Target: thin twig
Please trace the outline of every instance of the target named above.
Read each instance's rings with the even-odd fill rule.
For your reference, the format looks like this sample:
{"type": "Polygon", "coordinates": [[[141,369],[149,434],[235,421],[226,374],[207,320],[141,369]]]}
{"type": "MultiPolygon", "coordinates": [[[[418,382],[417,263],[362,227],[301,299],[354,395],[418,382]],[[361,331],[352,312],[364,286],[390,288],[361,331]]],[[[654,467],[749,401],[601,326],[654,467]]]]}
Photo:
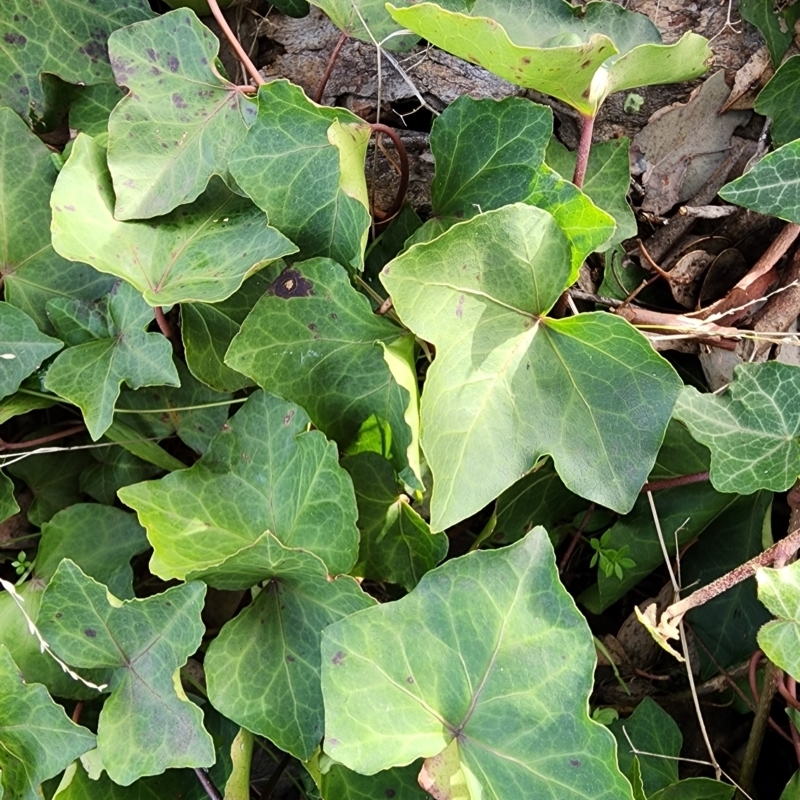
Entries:
{"type": "Polygon", "coordinates": [[[709,480],[709,471],[680,476],[673,478],[659,480],[645,483],[640,492],[653,492],[692,484],[705,482],[709,480]]]}
{"type": "Polygon", "coordinates": [[[371,126],[373,132],[378,134],[383,133],[387,135],[392,141],[397,151],[400,162],[400,181],[394,201],[389,209],[381,214],[383,215],[382,221],[386,221],[390,219],[398,213],[402,207],[407,191],[409,180],[409,165],[407,153],[403,142],[395,130],[381,123],[373,123],[371,126]]]}
{"type": "Polygon", "coordinates": [[[199,782],[206,793],[211,800],[223,800],[221,795],[205,771],[201,768],[194,767],[194,772],[199,782]]]}
{"type": "Polygon", "coordinates": [[[392,298],[388,296],[381,304],[374,314],[381,316],[385,315],[392,309],[393,305],[392,298]]]}
{"type": "Polygon", "coordinates": [[[208,4],[211,11],[220,28],[242,64],[257,85],[263,85],[265,81],[243,48],[238,39],[228,24],[219,6],[217,0],[208,0],[208,4]]]}
{"type": "Polygon", "coordinates": [[[86,429],[84,424],[79,424],[58,432],[37,438],[20,442],[10,443],[0,439],[0,451],[11,450],[21,450],[32,446],[36,446],[67,437],[85,431],[86,429]]]}
{"type": "Polygon", "coordinates": [[[560,574],[564,572],[581,538],[583,533],[591,518],[597,506],[593,501],[589,506],[577,528],[559,564],[558,569],[560,574]]]}
{"type": "Polygon", "coordinates": [[[343,31],[340,36],[333,49],[330,56],[316,93],[315,98],[316,103],[321,104],[326,86],[336,62],[338,56],[344,44],[349,37],[346,32],[343,31]]]}

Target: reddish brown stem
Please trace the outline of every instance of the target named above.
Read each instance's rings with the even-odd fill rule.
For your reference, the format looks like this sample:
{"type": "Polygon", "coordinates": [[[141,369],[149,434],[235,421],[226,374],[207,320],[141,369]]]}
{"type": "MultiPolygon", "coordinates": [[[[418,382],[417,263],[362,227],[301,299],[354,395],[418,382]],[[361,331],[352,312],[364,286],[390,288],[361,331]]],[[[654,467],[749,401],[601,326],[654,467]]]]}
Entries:
{"type": "Polygon", "coordinates": [[[161,332],[174,346],[175,344],[173,331],[161,307],[157,306],[154,309],[156,321],[161,332]]]}
{"type": "Polygon", "coordinates": [[[401,139],[395,130],[381,123],[373,123],[371,126],[373,133],[384,133],[391,139],[397,151],[400,162],[400,182],[395,199],[392,205],[383,215],[382,221],[387,221],[399,212],[405,199],[409,181],[409,165],[407,153],[404,145],[401,139]]]}
{"type": "Polygon", "coordinates": [[[391,297],[387,297],[381,304],[377,310],[375,311],[376,315],[382,316],[386,314],[390,311],[393,306],[393,303],[391,297]]]}
{"type": "Polygon", "coordinates": [[[217,789],[209,777],[203,769],[199,768],[194,768],[194,771],[198,780],[208,796],[212,800],[222,800],[222,797],[217,789]]]}
{"type": "Polygon", "coordinates": [[[315,102],[321,105],[324,92],[338,56],[344,44],[348,40],[348,35],[344,32],[342,32],[330,55],[325,71],[322,77],[315,96],[315,102]]]}
{"type": "Polygon", "coordinates": [[[596,507],[596,503],[592,502],[585,513],[560,562],[558,568],[560,574],[565,570],[582,536],[583,532],[588,524],[596,507]]]}
{"type": "Polygon", "coordinates": [[[83,701],[78,701],[76,704],[71,717],[72,722],[78,725],[84,705],[83,701]]]}
{"type": "Polygon", "coordinates": [[[595,116],[581,115],[581,132],[574,173],[572,181],[578,188],[582,188],[584,181],[591,149],[595,116]]]}
{"type": "Polygon", "coordinates": [[[217,0],[208,0],[209,7],[216,21],[245,69],[257,85],[262,85],[266,82],[262,77],[233,32],[223,14],[218,4],[217,0]]]}
{"type": "Polygon", "coordinates": [[[680,476],[673,478],[649,482],[644,484],[641,490],[642,493],[662,490],[698,483],[709,481],[709,471],[680,476]]]}
{"type": "Polygon", "coordinates": [[[83,423],[58,432],[34,439],[18,442],[10,443],[0,439],[0,451],[7,450],[22,450],[30,447],[34,447],[74,435],[85,430],[83,423]]]}
{"type": "Polygon", "coordinates": [[[788,704],[789,705],[797,710],[800,710],[800,701],[797,700],[796,695],[796,683],[792,677],[784,674],[783,679],[779,680],[777,686],[778,691],[788,704]]]}

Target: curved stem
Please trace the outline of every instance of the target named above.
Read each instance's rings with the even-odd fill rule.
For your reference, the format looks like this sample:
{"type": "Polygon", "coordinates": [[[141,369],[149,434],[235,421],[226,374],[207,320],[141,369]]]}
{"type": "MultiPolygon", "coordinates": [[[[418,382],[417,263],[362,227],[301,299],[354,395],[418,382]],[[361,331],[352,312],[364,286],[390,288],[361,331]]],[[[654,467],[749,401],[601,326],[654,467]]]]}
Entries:
{"type": "Polygon", "coordinates": [[[395,130],[381,123],[372,123],[371,128],[374,133],[384,133],[391,139],[397,151],[400,161],[400,182],[395,199],[392,205],[383,215],[382,221],[387,221],[397,214],[402,207],[407,191],[409,180],[409,165],[407,153],[404,144],[395,130]]]}
{"type": "Polygon", "coordinates": [[[173,331],[161,307],[157,305],[154,309],[155,317],[156,321],[161,332],[170,342],[174,346],[175,344],[173,331]]]}
{"type": "Polygon", "coordinates": [[[227,22],[218,4],[217,0],[208,0],[209,7],[214,17],[243,66],[248,73],[257,85],[263,85],[265,81],[245,51],[227,22]]]}
{"type": "Polygon", "coordinates": [[[349,36],[343,31],[332,51],[324,73],[322,77],[315,96],[315,102],[321,105],[324,92],[338,56],[341,49],[349,36]]]}
{"type": "Polygon", "coordinates": [[[19,450],[48,443],[62,438],[66,438],[77,433],[85,431],[85,425],[81,424],[69,428],[65,430],[30,440],[19,442],[9,443],[0,439],[0,451],[7,450],[19,450]]]}
{"type": "Polygon", "coordinates": [[[199,768],[194,768],[194,771],[198,780],[208,796],[212,800],[222,800],[222,797],[217,789],[209,777],[203,769],[199,768]]]}
{"type": "Polygon", "coordinates": [[[574,173],[572,181],[578,188],[582,188],[584,181],[590,153],[591,149],[593,130],[595,120],[594,116],[581,115],[581,133],[574,173]]]}

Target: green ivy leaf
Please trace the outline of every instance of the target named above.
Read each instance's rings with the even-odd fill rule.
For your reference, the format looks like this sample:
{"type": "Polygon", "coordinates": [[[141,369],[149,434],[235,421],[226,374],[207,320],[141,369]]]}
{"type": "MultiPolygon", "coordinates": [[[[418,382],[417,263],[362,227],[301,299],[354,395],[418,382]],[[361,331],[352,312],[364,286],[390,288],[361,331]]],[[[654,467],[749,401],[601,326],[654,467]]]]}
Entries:
{"type": "Polygon", "coordinates": [[[20,508],[15,499],[13,482],[8,477],[5,473],[0,472],[0,523],[19,512],[20,508]]]}
{"type": "Polygon", "coordinates": [[[275,547],[283,551],[274,558],[274,567],[265,569],[257,578],[267,583],[253,603],[226,625],[209,647],[204,663],[210,701],[219,711],[251,731],[267,737],[283,750],[302,760],[310,758],[323,736],[323,715],[319,654],[322,630],[328,625],[375,603],[349,575],[330,580],[324,563],[309,552],[284,548],[273,538],[275,547]]]}
{"type": "Polygon", "coordinates": [[[47,306],[57,330],[73,331],[81,326],[88,312],[91,322],[83,330],[85,341],[68,348],[56,358],[46,375],[45,384],[47,388],[80,408],[92,438],[96,441],[112,424],[114,407],[123,381],[133,388],[160,384],[179,385],[179,379],[172,358],[170,342],[159,333],[146,333],[145,329],[153,318],[153,312],[133,287],[120,281],[98,304],[94,314],[90,304],[75,300],[51,300],[47,306]]]}
{"type": "MultiPolygon", "coordinates": [[[[590,154],[582,190],[598,207],[612,216],[616,224],[616,229],[611,237],[596,249],[603,253],[618,243],[637,235],[637,222],[627,199],[630,183],[629,140],[624,137],[620,139],[593,145],[590,154]]],[[[553,137],[547,147],[546,156],[547,164],[567,180],[571,180],[575,167],[576,153],[569,151],[553,137]]]]}
{"type": "Polygon", "coordinates": [[[311,4],[320,8],[343,33],[371,44],[377,41],[388,50],[405,51],[413,47],[418,41],[419,37],[406,31],[405,35],[393,36],[386,40],[391,34],[395,34],[403,30],[403,26],[397,24],[387,12],[385,0],[309,0],[311,4]]]}
{"type": "Polygon", "coordinates": [[[722,199],[751,209],[763,214],[776,217],[791,222],[800,223],[800,175],[798,171],[800,163],[800,139],[785,145],[770,153],[744,174],[722,188],[719,193],[722,199]]]}
{"type": "MultiPolygon", "coordinates": [[[[393,800],[429,800],[431,796],[420,787],[417,779],[422,763],[417,762],[407,766],[394,768],[371,775],[362,775],[336,763],[329,764],[326,772],[315,772],[314,776],[323,800],[376,800],[376,798],[393,798],[393,800]]],[[[311,765],[307,763],[307,768],[312,769],[311,765]]]]}
{"type": "Polygon", "coordinates": [[[357,550],[356,507],[351,481],[338,464],[337,447],[317,431],[308,431],[309,419],[303,409],[260,391],[255,393],[213,439],[205,455],[190,469],[173,473],[159,480],[126,487],[119,491],[120,500],[137,511],[155,551],[150,563],[150,571],[163,578],[185,578],[188,573],[210,568],[254,542],[268,530],[286,546],[306,549],[323,559],[332,574],[346,573],[355,562],[357,550]]]}
{"type": "Polygon", "coordinates": [[[27,394],[24,390],[4,399],[0,411],[0,425],[6,422],[11,418],[37,410],[44,409],[51,407],[59,401],[54,395],[51,400],[49,397],[27,394]]]}
{"type": "Polygon", "coordinates": [[[222,392],[234,392],[253,384],[248,378],[227,366],[224,362],[225,355],[234,336],[239,332],[241,324],[253,308],[258,300],[267,290],[271,282],[265,275],[271,271],[268,267],[264,272],[255,274],[247,280],[237,292],[226,300],[215,304],[196,303],[181,306],[181,332],[187,365],[194,376],[212,389],[222,392]]]}
{"type": "Polygon", "coordinates": [[[686,425],[694,438],[711,450],[710,481],[718,491],[748,495],[760,489],[783,491],[790,488],[800,474],[800,410],[794,400],[800,390],[800,368],[773,361],[760,364],[741,364],[735,368],[733,381],[725,395],[701,394],[693,387],[684,387],[675,408],[675,417],[686,425]]]}
{"type": "Polygon", "coordinates": [[[111,111],[125,95],[124,90],[112,84],[99,84],[75,88],[75,97],[70,105],[69,114],[69,127],[92,137],[101,137],[108,133],[108,124],[111,111]]]}
{"type": "Polygon", "coordinates": [[[5,302],[0,302],[0,361],[2,365],[0,372],[0,399],[16,392],[23,380],[37,370],[44,360],[63,348],[63,343],[59,340],[40,333],[34,321],[26,314],[5,302]]]}
{"type": "Polygon", "coordinates": [[[6,301],[29,315],[42,331],[49,333],[53,331],[45,312],[45,304],[51,297],[62,296],[90,300],[108,290],[113,280],[98,273],[87,265],[66,261],[52,249],[50,232],[51,216],[49,198],[58,175],[49,150],[9,108],[0,108],[0,201],[4,210],[0,220],[0,276],[3,280],[6,301]]]}
{"type": "Polygon", "coordinates": [[[215,762],[213,743],[202,723],[202,711],[188,700],[172,676],[198,648],[205,628],[200,618],[206,586],[198,582],[181,585],[142,600],[120,601],[108,593],[106,587],[85,575],[73,561],[63,559],[43,595],[38,621],[41,632],[57,654],[76,668],[101,668],[109,670],[111,693],[100,712],[97,741],[99,755],[106,770],[113,781],[127,786],[143,775],[159,774],[168,767],[207,767],[215,762]]]}
{"type": "Polygon", "coordinates": [[[277,80],[260,87],[258,115],[243,143],[231,156],[230,170],[237,183],[269,217],[272,224],[299,246],[302,257],[327,256],[344,265],[359,269],[363,266],[363,257],[370,220],[364,168],[370,129],[361,119],[345,109],[319,106],[308,99],[300,88],[284,80],[277,80]]]}
{"type": "Polygon", "coordinates": [[[792,42],[794,33],[794,26],[800,15],[800,7],[793,3],[780,5],[760,0],[740,0],[739,9],[742,18],[757,28],[762,35],[769,50],[773,66],[777,68],[792,42]]]}
{"type": "Polygon", "coordinates": [[[795,680],[800,679],[800,562],[796,562],[780,569],[764,568],[759,569],[756,574],[759,599],[777,619],[766,623],[758,633],[758,646],[775,665],[791,675],[795,680]]]}
{"type": "Polygon", "coordinates": [[[113,216],[119,220],[142,219],[166,214],[178,206],[195,200],[206,188],[212,176],[219,175],[233,190],[235,186],[228,169],[228,158],[243,140],[256,115],[256,105],[217,70],[219,40],[189,9],[180,9],[117,31],[108,39],[109,54],[118,84],[128,87],[130,93],[112,113],[109,122],[108,162],[116,196],[113,216]]]}
{"type": "Polygon", "coordinates": [[[267,225],[263,215],[252,203],[227,189],[217,178],[213,181],[204,195],[194,204],[177,209],[156,222],[120,221],[114,218],[114,195],[103,149],[87,136],[79,134],[68,161],[60,173],[52,197],[53,218],[52,229],[54,247],[66,258],[86,261],[102,272],[114,275],[133,285],[152,307],[192,301],[216,302],[225,299],[235,292],[249,275],[271,262],[296,251],[296,247],[275,229],[267,225]]]}
{"type": "Polygon", "coordinates": [[[432,569],[446,557],[448,548],[448,539],[443,533],[431,534],[429,526],[411,505],[408,497],[401,492],[396,474],[387,460],[373,452],[363,452],[343,459],[342,464],[353,480],[359,514],[357,523],[361,536],[358,562],[352,573],[370,579],[398,584],[411,591],[425,573],[432,569]]]}
{"type": "Polygon", "coordinates": [[[355,440],[363,424],[373,415],[391,426],[393,458],[401,469],[406,463],[412,432],[404,419],[410,395],[393,376],[379,343],[390,345],[404,335],[402,329],[373,313],[366,298],[352,287],[345,269],[328,259],[313,259],[287,267],[273,282],[242,325],[226,356],[226,364],[253,379],[265,390],[277,393],[307,410],[316,427],[345,448],[355,440]]]}
{"type": "Polygon", "coordinates": [[[551,454],[564,484],[574,492],[623,513],[630,510],[654,462],[681,383],[674,371],[631,326],[611,314],[598,313],[558,320],[544,317],[566,287],[571,275],[571,245],[553,217],[538,209],[518,204],[484,214],[456,226],[432,242],[415,246],[389,264],[381,274],[399,315],[413,331],[436,346],[438,355],[428,372],[422,398],[422,446],[434,476],[431,529],[439,531],[479,510],[530,470],[542,455],[551,454]]]}
{"type": "Polygon", "coordinates": [[[88,730],[72,722],[61,707],[52,700],[44,687],[38,684],[27,684],[20,674],[6,647],[0,644],[0,795],[7,800],[38,800],[42,797],[40,783],[58,774],[72,761],[93,747],[96,739],[88,730]]]}
{"type": "Polygon", "coordinates": [[[11,108],[25,119],[37,120],[46,114],[47,96],[41,81],[46,74],[58,76],[67,82],[77,84],[113,83],[113,78],[108,60],[107,41],[110,33],[116,29],[153,16],[147,0],[97,0],[91,3],[74,4],[56,0],[42,0],[33,9],[27,0],[11,0],[4,4],[2,29],[4,45],[0,53],[0,104],[11,108]]]}
{"type": "Polygon", "coordinates": [[[557,782],[559,798],[630,798],[630,788],[617,768],[612,734],[586,715],[595,659],[591,632],[558,580],[552,548],[544,528],[537,528],[521,541],[501,550],[478,552],[450,561],[424,576],[417,588],[402,600],[362,611],[326,628],[322,643],[322,680],[326,722],[325,752],[349,768],[367,774],[425,757],[429,784],[442,793],[446,779],[458,773],[471,797],[530,797],[547,795],[557,782]],[[541,664],[558,664],[558,669],[542,670],[541,664]]]}
{"type": "Polygon", "coordinates": [[[688,32],[674,45],[662,45],[659,31],[646,16],[630,12],[611,2],[594,2],[586,6],[573,6],[563,0],[546,0],[533,6],[526,0],[477,0],[470,15],[448,10],[428,1],[405,8],[386,5],[396,21],[443,49],[480,66],[515,84],[542,92],[564,101],[586,116],[594,116],[607,96],[614,92],[647,85],[685,81],[703,74],[711,52],[705,38],[688,32]]]}
{"type": "Polygon", "coordinates": [[[800,137],[800,118],[796,105],[800,92],[800,56],[792,56],[782,64],[757,97],[754,108],[756,112],[772,119],[770,134],[772,141],[776,146],[785,144],[800,137]]]}
{"type": "Polygon", "coordinates": [[[688,778],[663,789],[649,796],[649,800],[731,800],[735,791],[736,787],[730,784],[708,778],[688,778]]]}
{"type": "Polygon", "coordinates": [[[81,472],[79,484],[81,490],[102,504],[113,505],[116,501],[116,492],[124,486],[146,480],[159,473],[159,468],[137,457],[124,448],[120,447],[107,447],[89,450],[95,462],[81,472]]]}

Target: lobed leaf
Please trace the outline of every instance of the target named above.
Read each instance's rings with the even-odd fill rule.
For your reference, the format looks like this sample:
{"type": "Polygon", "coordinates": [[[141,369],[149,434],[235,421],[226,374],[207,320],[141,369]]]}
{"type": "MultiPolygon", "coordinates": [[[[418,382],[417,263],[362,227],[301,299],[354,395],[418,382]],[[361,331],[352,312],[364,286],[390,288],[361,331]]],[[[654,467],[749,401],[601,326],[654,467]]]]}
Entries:
{"type": "Polygon", "coordinates": [[[759,599],[777,619],[766,623],[758,632],[758,645],[775,665],[789,674],[796,680],[800,677],[800,561],[779,569],[761,568],[756,573],[759,599]]]}
{"type": "Polygon", "coordinates": [[[785,144],[800,137],[800,116],[797,111],[796,101],[800,95],[800,56],[792,56],[782,64],[758,95],[753,108],[756,112],[772,119],[770,134],[773,144],[777,146],[785,144]]]}

